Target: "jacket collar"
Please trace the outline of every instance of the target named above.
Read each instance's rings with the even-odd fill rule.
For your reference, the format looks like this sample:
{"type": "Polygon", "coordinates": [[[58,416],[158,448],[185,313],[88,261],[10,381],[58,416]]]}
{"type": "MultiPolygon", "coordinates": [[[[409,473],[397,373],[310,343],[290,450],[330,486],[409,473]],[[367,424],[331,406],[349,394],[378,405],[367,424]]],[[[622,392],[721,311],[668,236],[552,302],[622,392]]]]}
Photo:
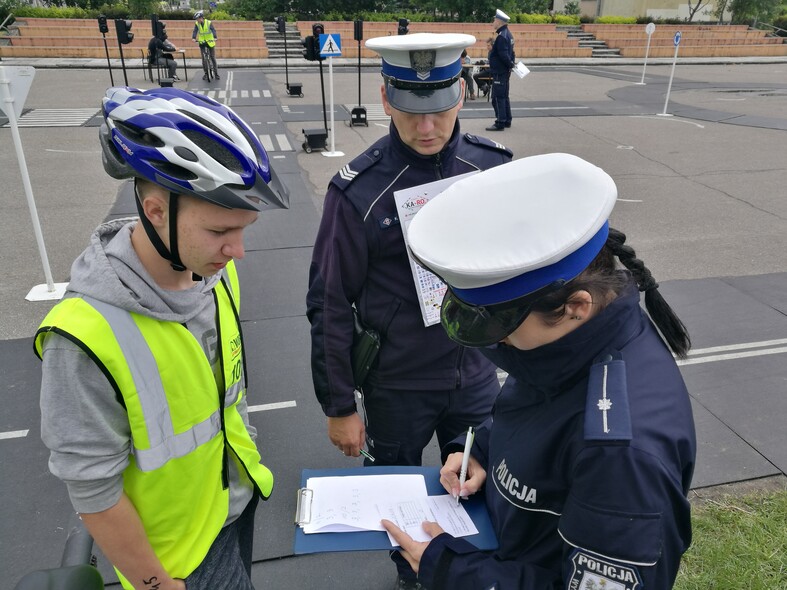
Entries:
{"type": "Polygon", "coordinates": [[[643,320],[639,292],[632,282],[622,294],[597,315],[575,330],[556,341],[532,350],[523,351],[503,344],[498,344],[482,349],[482,353],[494,363],[517,379],[548,395],[555,395],[567,389],[588,374],[590,367],[604,351],[619,350],[642,330],[643,320]]]}

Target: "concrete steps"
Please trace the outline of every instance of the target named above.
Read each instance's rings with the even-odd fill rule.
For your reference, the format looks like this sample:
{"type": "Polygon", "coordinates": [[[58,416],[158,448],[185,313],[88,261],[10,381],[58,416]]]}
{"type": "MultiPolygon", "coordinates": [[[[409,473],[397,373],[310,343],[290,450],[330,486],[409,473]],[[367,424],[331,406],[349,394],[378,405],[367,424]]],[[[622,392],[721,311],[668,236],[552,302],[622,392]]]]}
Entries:
{"type": "Polygon", "coordinates": [[[610,48],[605,41],[597,39],[593,33],[584,31],[580,25],[557,25],[557,30],[566,32],[567,38],[577,40],[579,48],[591,48],[591,57],[620,57],[620,49],[610,48]]]}

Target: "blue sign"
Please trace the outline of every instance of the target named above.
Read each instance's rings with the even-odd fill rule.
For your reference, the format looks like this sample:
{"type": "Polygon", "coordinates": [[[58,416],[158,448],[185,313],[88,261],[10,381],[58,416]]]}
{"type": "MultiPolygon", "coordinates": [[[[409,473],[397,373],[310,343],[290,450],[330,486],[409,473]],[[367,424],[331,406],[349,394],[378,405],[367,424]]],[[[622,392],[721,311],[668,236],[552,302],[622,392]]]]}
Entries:
{"type": "Polygon", "coordinates": [[[677,47],[680,43],[682,35],[681,31],[677,31],[675,34],[674,39],[674,46],[676,46],[677,47]]]}
{"type": "Polygon", "coordinates": [[[338,57],[342,55],[341,48],[341,38],[339,34],[323,34],[319,35],[320,57],[338,57]]]}

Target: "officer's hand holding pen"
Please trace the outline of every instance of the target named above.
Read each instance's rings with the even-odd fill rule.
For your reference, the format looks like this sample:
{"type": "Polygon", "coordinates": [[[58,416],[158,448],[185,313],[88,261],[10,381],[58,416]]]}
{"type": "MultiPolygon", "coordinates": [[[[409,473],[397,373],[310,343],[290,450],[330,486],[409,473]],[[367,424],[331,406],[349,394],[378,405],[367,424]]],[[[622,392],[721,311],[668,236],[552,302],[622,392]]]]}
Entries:
{"type": "Polygon", "coordinates": [[[476,459],[471,455],[469,458],[466,480],[464,486],[460,489],[459,479],[464,453],[459,452],[450,454],[440,472],[440,481],[446,491],[455,497],[459,496],[466,497],[476,493],[484,484],[486,477],[486,471],[476,459]]]}

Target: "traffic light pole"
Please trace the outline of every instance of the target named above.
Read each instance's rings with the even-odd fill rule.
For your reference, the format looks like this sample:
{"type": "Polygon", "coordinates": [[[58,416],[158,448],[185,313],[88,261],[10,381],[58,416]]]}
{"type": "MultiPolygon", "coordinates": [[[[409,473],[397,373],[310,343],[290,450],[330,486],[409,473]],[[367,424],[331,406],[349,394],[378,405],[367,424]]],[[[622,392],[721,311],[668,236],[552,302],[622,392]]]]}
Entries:
{"type": "Polygon", "coordinates": [[[323,111],[324,125],[325,130],[327,135],[328,131],[326,107],[325,89],[323,71],[323,60],[320,58],[319,63],[320,78],[321,86],[321,90],[323,111]]]}
{"type": "Polygon", "coordinates": [[[103,42],[105,49],[106,56],[108,65],[108,69],[110,74],[111,85],[114,86],[114,82],[109,53],[106,38],[106,34],[102,32],[103,42]]]}
{"type": "Polygon", "coordinates": [[[127,86],[129,86],[128,82],[127,75],[124,58],[124,55],[121,42],[118,39],[118,45],[120,53],[121,60],[121,64],[123,72],[125,84],[127,86]]]}

